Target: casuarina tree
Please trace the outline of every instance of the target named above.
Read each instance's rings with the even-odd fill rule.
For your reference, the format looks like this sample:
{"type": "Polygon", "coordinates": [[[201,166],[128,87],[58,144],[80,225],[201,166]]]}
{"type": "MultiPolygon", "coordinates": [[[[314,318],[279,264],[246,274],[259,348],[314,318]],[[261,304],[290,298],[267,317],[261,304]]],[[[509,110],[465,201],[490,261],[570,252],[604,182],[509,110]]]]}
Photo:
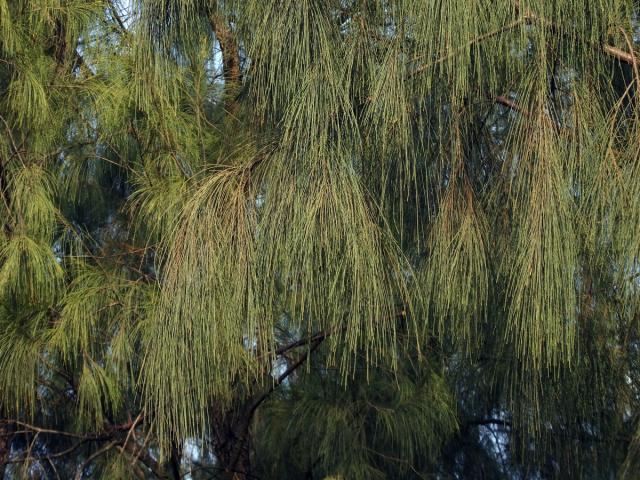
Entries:
{"type": "Polygon", "coordinates": [[[635,478],[640,470],[640,94],[640,3],[627,0],[0,0],[0,478],[321,479],[422,478],[635,478]]]}

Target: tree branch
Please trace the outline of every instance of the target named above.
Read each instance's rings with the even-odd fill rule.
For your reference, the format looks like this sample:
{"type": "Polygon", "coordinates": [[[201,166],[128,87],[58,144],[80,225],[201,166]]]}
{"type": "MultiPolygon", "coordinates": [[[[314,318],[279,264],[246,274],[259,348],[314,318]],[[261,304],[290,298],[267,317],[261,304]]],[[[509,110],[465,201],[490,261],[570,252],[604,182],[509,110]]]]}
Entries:
{"type": "Polygon", "coordinates": [[[465,425],[470,426],[479,426],[496,425],[506,427],[511,427],[512,425],[511,421],[500,419],[489,418],[485,419],[473,419],[466,422],[465,425]]]}
{"type": "MultiPolygon", "coordinates": [[[[481,35],[467,42],[467,43],[440,57],[434,61],[417,67],[414,71],[409,74],[410,78],[416,75],[442,63],[456,56],[465,49],[501,34],[514,29],[522,25],[529,25],[538,22],[546,23],[552,26],[552,23],[541,18],[531,12],[527,12],[520,18],[500,28],[481,35]]],[[[637,65],[636,56],[630,53],[611,45],[605,44],[601,46],[604,52],[612,56],[622,62],[632,65],[637,65]]]]}
{"type": "Polygon", "coordinates": [[[293,349],[313,343],[320,340],[321,341],[327,338],[336,332],[329,330],[328,331],[320,332],[312,336],[300,339],[286,345],[281,346],[275,349],[273,352],[276,356],[280,356],[289,351],[293,349]]]}
{"type": "Polygon", "coordinates": [[[235,116],[239,108],[237,97],[241,87],[242,79],[239,51],[239,46],[234,33],[224,17],[219,12],[215,4],[209,16],[209,21],[219,43],[223,59],[223,75],[226,93],[225,110],[232,115],[235,116]]]}
{"type": "Polygon", "coordinates": [[[247,437],[252,419],[256,411],[263,402],[295,371],[309,358],[310,354],[316,350],[328,335],[328,333],[314,340],[308,350],[303,354],[293,363],[274,381],[272,385],[251,404],[246,411],[242,422],[238,429],[238,434],[235,435],[237,439],[231,458],[232,460],[228,466],[227,470],[231,472],[235,470],[241,456],[247,437]]]}
{"type": "Polygon", "coordinates": [[[462,46],[458,47],[451,52],[442,56],[430,63],[422,65],[414,70],[409,76],[412,77],[430,68],[440,64],[454,57],[462,50],[470,47],[485,40],[487,40],[507,31],[511,30],[521,25],[530,22],[529,18],[526,16],[522,18],[514,21],[500,28],[481,35],[469,41],[462,46]]]}
{"type": "Polygon", "coordinates": [[[152,457],[148,453],[144,452],[145,445],[140,446],[136,443],[130,442],[125,445],[116,447],[122,452],[126,453],[132,457],[133,461],[140,461],[145,466],[158,478],[163,479],[167,479],[168,477],[161,465],[152,457]]]}
{"type": "Polygon", "coordinates": [[[76,471],[75,480],[81,480],[84,473],[84,469],[94,460],[101,455],[107,452],[117,444],[118,442],[114,440],[103,447],[99,449],[90,456],[83,462],[79,465],[76,471]]]}
{"type": "Polygon", "coordinates": [[[117,23],[119,27],[119,28],[123,34],[127,35],[130,33],[129,32],[120,15],[116,6],[113,1],[114,0],[109,0],[108,2],[109,6],[109,10],[111,11],[112,16],[117,23]]]}
{"type": "Polygon", "coordinates": [[[500,95],[493,98],[495,102],[517,112],[527,115],[526,111],[514,101],[503,95],[500,95]]]}
{"type": "Polygon", "coordinates": [[[6,468],[11,450],[11,445],[15,431],[15,429],[10,427],[2,426],[0,429],[0,479],[4,478],[6,468]]]}

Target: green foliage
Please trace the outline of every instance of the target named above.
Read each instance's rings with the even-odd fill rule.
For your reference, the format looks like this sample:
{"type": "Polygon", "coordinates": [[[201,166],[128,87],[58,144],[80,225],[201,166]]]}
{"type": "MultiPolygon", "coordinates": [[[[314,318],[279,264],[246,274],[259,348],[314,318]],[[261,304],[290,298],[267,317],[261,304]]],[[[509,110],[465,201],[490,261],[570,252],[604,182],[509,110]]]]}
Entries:
{"type": "Polygon", "coordinates": [[[0,257],[2,261],[2,268],[0,272],[0,292],[6,298],[15,298],[28,305],[40,303],[51,305],[55,301],[56,295],[62,283],[63,271],[49,246],[36,243],[32,238],[24,235],[15,235],[5,244],[0,252],[0,257]]]}
{"type": "Polygon", "coordinates": [[[4,387],[2,391],[2,403],[4,409],[20,414],[33,416],[37,408],[36,399],[37,371],[43,346],[37,337],[38,327],[42,327],[43,319],[41,315],[24,316],[17,322],[12,312],[4,311],[2,321],[2,335],[0,339],[0,364],[1,380],[4,387]]]}
{"type": "Polygon", "coordinates": [[[124,456],[139,477],[164,477],[193,467],[192,478],[227,474],[251,463],[263,477],[410,478],[421,476],[472,478],[485,471],[506,477],[610,477],[631,473],[640,450],[638,336],[640,309],[640,144],[638,3],[630,0],[364,0],[136,0],[129,11],[119,0],[0,0],[0,435],[11,439],[11,476],[54,476],[57,466],[73,476],[128,477],[124,456]]]}
{"type": "Polygon", "coordinates": [[[532,132],[532,126],[521,121],[512,134],[514,141],[523,143],[515,146],[514,160],[518,165],[508,162],[504,168],[517,171],[513,189],[514,211],[520,213],[514,219],[514,240],[516,256],[509,265],[508,295],[509,303],[507,332],[521,357],[529,359],[535,368],[542,364],[552,366],[571,358],[575,333],[576,296],[575,277],[578,245],[573,226],[573,206],[562,147],[551,120],[539,100],[533,98],[530,112],[539,118],[532,132]]]}
{"type": "Polygon", "coordinates": [[[346,389],[324,372],[304,373],[292,388],[285,389],[265,406],[256,426],[260,442],[256,450],[271,462],[262,466],[270,478],[310,474],[324,478],[332,476],[340,478],[392,478],[408,474],[416,466],[427,463],[457,428],[452,396],[442,378],[437,375],[404,365],[399,372],[380,370],[367,379],[362,375],[357,375],[346,389]],[[269,442],[273,438],[277,438],[280,442],[269,442]]]}

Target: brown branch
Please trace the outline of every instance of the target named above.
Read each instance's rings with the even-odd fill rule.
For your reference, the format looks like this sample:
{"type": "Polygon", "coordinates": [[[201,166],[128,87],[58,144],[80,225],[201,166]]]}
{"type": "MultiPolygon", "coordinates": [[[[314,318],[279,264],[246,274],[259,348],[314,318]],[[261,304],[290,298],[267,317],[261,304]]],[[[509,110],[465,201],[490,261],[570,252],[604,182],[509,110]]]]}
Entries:
{"type": "Polygon", "coordinates": [[[303,338],[295,341],[286,345],[281,346],[275,349],[273,352],[276,356],[280,356],[289,351],[293,349],[313,343],[320,340],[321,341],[325,339],[335,333],[335,331],[327,330],[329,331],[320,332],[309,337],[303,338]]]}
{"type": "Polygon", "coordinates": [[[297,359],[294,363],[290,364],[284,372],[273,382],[271,386],[250,405],[245,412],[243,420],[240,425],[235,436],[237,440],[235,447],[232,451],[231,458],[231,462],[225,467],[225,471],[234,472],[240,460],[247,437],[252,419],[256,411],[263,402],[295,371],[300,367],[328,336],[327,333],[316,338],[312,343],[308,350],[297,359]]]}
{"type": "MultiPolygon", "coordinates": [[[[627,63],[631,65],[636,65],[635,55],[624,51],[614,46],[606,44],[600,45],[604,52],[623,62],[627,63]]],[[[556,28],[553,22],[547,19],[540,17],[529,11],[524,14],[527,19],[529,24],[536,22],[548,25],[552,28],[556,29],[556,28]]],[[[598,49],[600,46],[596,46],[598,49]]]]}
{"type": "Polygon", "coordinates": [[[57,430],[38,427],[27,423],[16,420],[10,419],[0,420],[0,425],[4,424],[11,425],[17,425],[22,427],[34,433],[39,434],[48,434],[64,436],[73,438],[84,439],[92,439],[101,437],[96,435],[87,435],[79,434],[57,430]]]}
{"type": "Polygon", "coordinates": [[[56,68],[56,76],[60,75],[67,59],[68,50],[66,25],[58,18],[54,23],[54,42],[52,55],[57,65],[56,68]]]}
{"type": "Polygon", "coordinates": [[[451,52],[442,56],[430,63],[422,65],[408,75],[411,77],[420,73],[430,68],[438,65],[454,57],[462,50],[470,47],[485,40],[492,38],[500,34],[513,29],[523,24],[526,24],[531,20],[527,15],[522,18],[514,21],[500,28],[481,35],[469,41],[461,47],[457,47],[451,52]]]}
{"type": "Polygon", "coordinates": [[[81,434],[70,432],[40,427],[17,420],[13,419],[0,420],[0,425],[17,425],[37,434],[45,434],[56,435],[85,440],[97,440],[108,439],[113,432],[128,431],[134,422],[128,422],[123,424],[119,424],[111,426],[102,434],[81,434]]]}
{"type": "MultiPolygon", "coordinates": [[[[0,158],[0,196],[5,207],[6,208],[7,216],[11,216],[11,201],[9,192],[6,163],[4,159],[0,158]]],[[[12,233],[12,228],[11,224],[10,219],[6,219],[2,224],[2,228],[7,236],[12,233]]]]}
{"type": "Polygon", "coordinates": [[[129,32],[124,23],[113,0],[109,0],[108,2],[109,6],[109,10],[111,11],[112,16],[116,22],[118,24],[119,28],[123,34],[127,35],[130,33],[129,32]]]}
{"type": "Polygon", "coordinates": [[[91,462],[101,455],[107,452],[117,444],[118,442],[114,440],[103,447],[99,449],[90,456],[83,462],[78,466],[76,471],[75,480],[81,480],[85,469],[91,462]]]}
{"type": "Polygon", "coordinates": [[[500,95],[492,99],[497,103],[517,112],[521,113],[525,115],[529,114],[519,105],[514,101],[503,95],[500,95]]]}
{"type": "Polygon", "coordinates": [[[24,159],[21,154],[21,151],[17,145],[10,126],[6,119],[0,114],[0,119],[3,123],[6,129],[9,140],[14,151],[14,155],[18,157],[21,162],[24,167],[26,163],[24,159]]]}
{"type": "Polygon", "coordinates": [[[11,450],[11,444],[15,433],[15,429],[9,426],[9,427],[2,426],[0,429],[0,479],[4,478],[6,468],[10,454],[11,450]]]}
{"type": "Polygon", "coordinates": [[[257,401],[253,403],[249,410],[248,414],[251,417],[255,411],[268,397],[275,389],[279,386],[296,370],[306,361],[310,354],[314,352],[329,335],[329,334],[319,337],[313,341],[307,352],[303,354],[282,373],[273,383],[268,390],[259,397],[257,401]]]}
{"type": "Polygon", "coordinates": [[[139,461],[145,466],[158,478],[167,480],[168,476],[158,461],[157,461],[146,452],[144,452],[146,446],[144,445],[140,446],[138,443],[130,442],[125,445],[117,447],[120,452],[128,454],[135,461],[139,461]]]}
{"type": "Polygon", "coordinates": [[[618,48],[610,45],[604,45],[603,49],[606,53],[623,62],[631,65],[635,65],[636,63],[633,55],[618,48]]]}
{"type": "Polygon", "coordinates": [[[239,52],[239,46],[235,34],[224,17],[220,13],[217,9],[217,5],[214,5],[209,16],[210,24],[214,32],[219,44],[223,59],[223,75],[226,93],[225,110],[233,116],[237,114],[239,107],[237,96],[240,90],[242,82],[242,77],[239,52]]]}
{"type": "Polygon", "coordinates": [[[27,458],[39,461],[50,461],[54,459],[63,457],[73,452],[85,444],[92,442],[101,442],[108,441],[110,442],[95,452],[77,467],[75,478],[81,478],[86,467],[99,456],[115,447],[121,452],[126,453],[132,457],[134,461],[138,461],[146,467],[157,477],[161,479],[167,479],[171,478],[165,471],[160,463],[155,460],[146,451],[146,442],[142,446],[131,439],[134,429],[144,420],[144,416],[141,412],[135,419],[122,424],[109,425],[105,434],[97,435],[86,435],[39,427],[16,420],[0,420],[0,425],[18,425],[26,429],[14,434],[25,434],[34,433],[36,438],[42,434],[58,435],[79,440],[68,448],[59,452],[40,456],[31,456],[29,452],[18,459],[6,461],[7,464],[24,462],[27,458]],[[128,433],[124,437],[124,432],[128,433]]]}
{"type": "MultiPolygon", "coordinates": [[[[7,464],[14,463],[22,463],[27,460],[42,461],[49,461],[54,459],[63,457],[71,453],[86,443],[96,441],[96,442],[108,440],[112,436],[105,436],[104,438],[100,438],[82,439],[75,443],[70,447],[64,450],[59,452],[41,456],[31,457],[28,455],[6,462],[7,464]]],[[[25,432],[16,432],[16,434],[21,433],[27,433],[25,432]]]]}
{"type": "Polygon", "coordinates": [[[144,412],[140,412],[139,414],[134,421],[131,422],[131,426],[129,427],[127,435],[124,442],[123,448],[125,448],[128,443],[129,439],[134,432],[136,427],[139,422],[143,420],[144,416],[144,412]]]}
{"type": "MultiPolygon", "coordinates": [[[[531,12],[527,12],[520,18],[498,29],[488,32],[470,40],[465,44],[442,56],[432,62],[417,67],[414,71],[409,74],[410,78],[416,75],[442,63],[456,56],[465,49],[501,34],[514,29],[522,25],[530,25],[536,22],[553,26],[552,22],[539,17],[531,12]]],[[[604,52],[623,62],[633,66],[637,65],[637,61],[634,54],[625,51],[612,45],[604,44],[602,48],[604,52]]]]}

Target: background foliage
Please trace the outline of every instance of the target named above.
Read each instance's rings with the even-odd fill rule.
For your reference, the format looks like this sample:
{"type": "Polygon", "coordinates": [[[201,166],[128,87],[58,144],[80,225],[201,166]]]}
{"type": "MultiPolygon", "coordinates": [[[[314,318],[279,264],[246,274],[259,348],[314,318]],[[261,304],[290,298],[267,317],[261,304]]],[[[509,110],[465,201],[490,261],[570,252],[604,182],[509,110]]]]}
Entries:
{"type": "Polygon", "coordinates": [[[640,468],[640,378],[638,324],[640,309],[640,79],[638,1],[631,0],[143,0],[0,0],[0,478],[635,478],[640,468]]]}

